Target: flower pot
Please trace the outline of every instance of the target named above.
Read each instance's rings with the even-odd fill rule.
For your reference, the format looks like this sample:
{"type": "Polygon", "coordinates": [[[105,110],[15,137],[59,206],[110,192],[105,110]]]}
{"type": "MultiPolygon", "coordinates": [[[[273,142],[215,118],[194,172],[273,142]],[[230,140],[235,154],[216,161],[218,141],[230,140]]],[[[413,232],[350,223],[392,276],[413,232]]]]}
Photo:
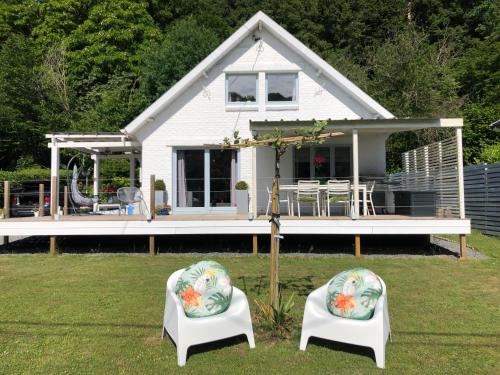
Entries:
{"type": "Polygon", "coordinates": [[[167,191],[157,190],[155,192],[155,205],[159,205],[162,206],[167,204],[167,191]]]}
{"type": "Polygon", "coordinates": [[[247,214],[249,209],[249,197],[248,190],[236,190],[236,199],[237,213],[240,214],[247,214]]]}
{"type": "Polygon", "coordinates": [[[39,211],[34,211],[34,217],[39,217],[39,211]]]}

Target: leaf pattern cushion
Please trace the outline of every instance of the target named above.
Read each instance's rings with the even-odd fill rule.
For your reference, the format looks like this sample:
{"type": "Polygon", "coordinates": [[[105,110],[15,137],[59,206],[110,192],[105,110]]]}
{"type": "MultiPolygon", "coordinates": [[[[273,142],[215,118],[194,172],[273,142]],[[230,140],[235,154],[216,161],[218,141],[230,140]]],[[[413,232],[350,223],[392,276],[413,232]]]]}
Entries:
{"type": "Polygon", "coordinates": [[[376,303],[382,294],[382,285],[377,275],[368,269],[362,268],[355,268],[340,273],[333,277],[328,284],[326,301],[327,307],[330,313],[336,316],[352,319],[363,320],[369,320],[373,315],[376,303]]]}
{"type": "Polygon", "coordinates": [[[214,261],[201,261],[186,268],[179,278],[176,285],[175,292],[182,303],[186,316],[193,318],[198,318],[216,315],[226,311],[230,305],[232,296],[233,289],[229,275],[225,268],[220,264],[214,261]]]}

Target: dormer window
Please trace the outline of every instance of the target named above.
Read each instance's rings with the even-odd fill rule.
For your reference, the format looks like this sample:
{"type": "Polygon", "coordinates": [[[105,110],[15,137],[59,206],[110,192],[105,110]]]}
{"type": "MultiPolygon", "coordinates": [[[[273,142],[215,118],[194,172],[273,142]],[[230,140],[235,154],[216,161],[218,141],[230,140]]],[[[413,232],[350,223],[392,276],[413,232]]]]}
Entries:
{"type": "Polygon", "coordinates": [[[237,104],[241,105],[246,104],[257,104],[258,78],[258,74],[226,74],[226,98],[227,104],[237,104]]]}
{"type": "Polygon", "coordinates": [[[297,104],[298,81],[298,77],[297,73],[270,73],[266,75],[266,95],[268,104],[297,104]]]}

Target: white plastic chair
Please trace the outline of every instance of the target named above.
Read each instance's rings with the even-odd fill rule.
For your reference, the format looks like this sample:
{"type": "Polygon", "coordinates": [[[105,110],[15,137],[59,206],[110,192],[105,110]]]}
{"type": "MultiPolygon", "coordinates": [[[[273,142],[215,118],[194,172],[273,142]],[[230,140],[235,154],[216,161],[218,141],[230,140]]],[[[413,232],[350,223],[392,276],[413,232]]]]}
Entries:
{"type": "Polygon", "coordinates": [[[330,216],[330,208],[331,204],[343,203],[345,208],[344,213],[346,216],[350,216],[350,180],[327,180],[326,200],[325,204],[327,205],[327,215],[330,216]]]}
{"type": "Polygon", "coordinates": [[[385,368],[385,345],[389,336],[391,335],[388,310],[386,287],[382,279],[379,278],[383,288],[383,292],[376,304],[373,317],[369,320],[361,320],[349,319],[335,316],[330,313],[326,306],[326,299],[328,284],[326,284],[312,292],[308,297],[305,306],[300,344],[300,350],[305,351],[309,338],[314,337],[351,344],[370,347],[374,350],[377,367],[381,368],[385,368]]]}
{"type": "Polygon", "coordinates": [[[315,215],[316,208],[317,206],[318,216],[322,215],[321,214],[320,205],[320,189],[319,191],[320,181],[318,180],[298,180],[298,188],[296,193],[296,197],[298,212],[298,216],[301,217],[300,203],[312,203],[313,209],[313,215],[315,215]]]}
{"type": "MultiPolygon", "coordinates": [[[[272,192],[268,185],[266,187],[268,195],[268,201],[266,211],[266,216],[268,216],[270,207],[272,203],[272,192]]],[[[279,201],[280,205],[282,203],[286,203],[287,205],[288,215],[291,216],[291,210],[290,199],[287,192],[286,197],[286,199],[280,199],[279,201]]]]}
{"type": "Polygon", "coordinates": [[[175,293],[175,287],[178,279],[184,270],[184,268],[173,273],[169,278],[167,282],[166,301],[163,324],[162,335],[163,340],[166,331],[177,346],[178,366],[184,366],[186,362],[187,352],[190,346],[219,340],[243,334],[245,334],[249,343],[250,348],[254,348],[255,345],[251,317],[248,302],[244,293],[239,289],[233,286],[233,293],[230,306],[224,313],[204,318],[188,318],[185,314],[182,304],[175,293]]]}

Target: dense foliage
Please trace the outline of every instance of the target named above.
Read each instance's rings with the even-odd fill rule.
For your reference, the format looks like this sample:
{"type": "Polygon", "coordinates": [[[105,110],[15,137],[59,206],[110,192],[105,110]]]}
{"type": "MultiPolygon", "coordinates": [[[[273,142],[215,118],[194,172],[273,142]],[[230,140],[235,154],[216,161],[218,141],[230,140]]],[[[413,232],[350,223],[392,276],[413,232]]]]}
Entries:
{"type": "MultiPolygon", "coordinates": [[[[296,36],[399,117],[462,116],[465,120],[465,157],[467,163],[483,162],[482,149],[500,143],[500,135],[487,125],[500,118],[500,8],[496,0],[467,1],[463,0],[363,0],[355,1],[335,0],[113,0],[3,0],[0,4],[0,170],[35,165],[48,165],[49,153],[43,136],[48,131],[115,131],[121,128],[172,85],[258,10],[262,10],[296,36]]],[[[388,169],[398,169],[400,152],[447,135],[435,132],[400,133],[388,140],[388,169]]]]}

